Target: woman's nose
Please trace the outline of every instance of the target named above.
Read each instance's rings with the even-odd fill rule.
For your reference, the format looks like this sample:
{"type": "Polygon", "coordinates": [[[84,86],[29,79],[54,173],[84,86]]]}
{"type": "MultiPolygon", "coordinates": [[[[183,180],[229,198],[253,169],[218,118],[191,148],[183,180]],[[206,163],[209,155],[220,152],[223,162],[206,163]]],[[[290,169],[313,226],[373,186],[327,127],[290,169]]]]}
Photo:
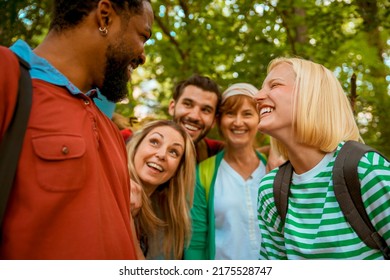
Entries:
{"type": "Polygon", "coordinates": [[[258,91],[254,97],[255,101],[258,102],[264,100],[266,97],[266,90],[263,88],[259,89],[258,91]]]}
{"type": "Polygon", "coordinates": [[[165,156],[166,154],[164,149],[161,149],[157,150],[157,151],[155,155],[158,159],[163,160],[165,159],[165,156]]]}
{"type": "Polygon", "coordinates": [[[243,120],[243,118],[239,115],[237,114],[234,118],[234,124],[238,125],[242,124],[243,120]]]}
{"type": "Polygon", "coordinates": [[[254,97],[254,101],[255,99],[257,109],[259,110],[259,107],[262,103],[267,97],[266,90],[263,88],[261,88],[256,94],[254,97]]]}

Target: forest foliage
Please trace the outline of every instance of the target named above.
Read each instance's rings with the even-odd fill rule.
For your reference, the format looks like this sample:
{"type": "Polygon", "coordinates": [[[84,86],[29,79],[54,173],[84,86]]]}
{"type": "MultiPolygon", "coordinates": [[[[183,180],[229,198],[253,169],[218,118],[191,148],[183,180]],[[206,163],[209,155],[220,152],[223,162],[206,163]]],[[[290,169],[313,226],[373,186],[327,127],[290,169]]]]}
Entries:
{"type": "MultiPolygon", "coordinates": [[[[260,87],[265,76],[268,63],[273,58],[279,56],[298,56],[323,64],[337,75],[352,103],[361,132],[365,142],[390,155],[390,0],[356,0],[271,0],[261,1],[239,0],[152,0],[155,17],[152,39],[146,45],[147,63],[139,69],[133,83],[133,93],[128,103],[118,104],[117,111],[127,116],[132,116],[140,105],[148,109],[146,114],[153,118],[167,118],[167,108],[175,83],[195,73],[210,76],[224,89],[232,83],[239,82],[248,82],[260,87]]],[[[0,4],[1,19],[0,24],[0,44],[8,46],[21,37],[35,47],[40,41],[48,30],[51,0],[2,0],[0,4]]]]}

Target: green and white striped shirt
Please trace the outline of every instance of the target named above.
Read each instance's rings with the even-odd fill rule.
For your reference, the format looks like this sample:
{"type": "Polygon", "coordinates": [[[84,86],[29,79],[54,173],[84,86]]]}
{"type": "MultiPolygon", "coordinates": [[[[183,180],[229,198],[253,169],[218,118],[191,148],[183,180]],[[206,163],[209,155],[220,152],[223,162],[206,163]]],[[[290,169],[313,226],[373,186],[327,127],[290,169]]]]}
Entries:
{"type": "MultiPolygon", "coordinates": [[[[319,164],[309,171],[301,175],[293,174],[292,182],[285,224],[282,223],[276,209],[273,196],[273,182],[278,169],[273,170],[262,179],[259,189],[258,208],[258,216],[262,237],[262,242],[260,252],[260,259],[383,259],[381,252],[365,245],[346,221],[342,213],[333,191],[332,170],[337,153],[344,143],[340,143],[335,153],[328,153],[319,164]]],[[[367,212],[374,226],[386,241],[390,245],[390,163],[376,153],[368,152],[361,159],[358,166],[358,172],[361,188],[363,201],[367,212]]]]}

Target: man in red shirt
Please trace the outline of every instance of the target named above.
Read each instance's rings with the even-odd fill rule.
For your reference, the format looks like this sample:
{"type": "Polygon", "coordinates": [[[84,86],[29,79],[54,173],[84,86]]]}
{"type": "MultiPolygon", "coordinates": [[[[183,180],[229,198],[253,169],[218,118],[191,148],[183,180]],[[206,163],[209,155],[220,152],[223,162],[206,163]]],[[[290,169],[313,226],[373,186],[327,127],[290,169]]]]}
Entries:
{"type": "Polygon", "coordinates": [[[153,13],[150,2],[146,0],[130,1],[108,0],[54,1],[54,12],[48,35],[34,51],[24,42],[19,40],[9,49],[0,46],[0,135],[0,142],[9,125],[16,101],[17,83],[20,73],[17,59],[13,53],[17,54],[31,65],[30,73],[33,84],[33,99],[31,112],[13,185],[2,225],[0,251],[0,259],[137,259],[130,213],[130,180],[127,168],[126,150],[122,138],[114,124],[96,106],[94,101],[102,95],[111,101],[116,102],[127,96],[127,86],[132,70],[145,61],[144,44],[150,38],[153,21],[153,13]]]}
{"type": "Polygon", "coordinates": [[[218,86],[214,81],[207,77],[198,75],[195,74],[186,80],[179,82],[176,87],[171,101],[169,105],[169,114],[173,117],[174,121],[180,124],[188,133],[191,137],[195,145],[197,154],[197,163],[214,155],[223,148],[223,142],[207,138],[205,137],[214,126],[216,122],[216,117],[218,113],[218,108],[221,101],[221,93],[218,86]]]}

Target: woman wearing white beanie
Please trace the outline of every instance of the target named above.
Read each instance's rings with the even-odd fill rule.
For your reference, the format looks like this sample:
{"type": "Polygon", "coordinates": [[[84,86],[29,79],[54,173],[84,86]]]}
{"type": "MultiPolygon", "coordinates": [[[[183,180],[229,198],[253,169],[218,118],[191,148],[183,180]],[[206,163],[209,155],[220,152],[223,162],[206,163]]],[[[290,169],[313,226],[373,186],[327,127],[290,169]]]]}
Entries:
{"type": "Polygon", "coordinates": [[[185,259],[258,259],[258,248],[261,241],[261,237],[257,223],[257,204],[258,186],[261,179],[266,173],[266,158],[255,150],[255,144],[259,115],[253,98],[258,91],[253,85],[245,83],[232,84],[223,94],[218,120],[219,130],[225,141],[225,147],[223,151],[199,164],[197,171],[197,180],[194,198],[194,204],[191,212],[193,223],[193,230],[191,242],[185,253],[185,259]]]}

